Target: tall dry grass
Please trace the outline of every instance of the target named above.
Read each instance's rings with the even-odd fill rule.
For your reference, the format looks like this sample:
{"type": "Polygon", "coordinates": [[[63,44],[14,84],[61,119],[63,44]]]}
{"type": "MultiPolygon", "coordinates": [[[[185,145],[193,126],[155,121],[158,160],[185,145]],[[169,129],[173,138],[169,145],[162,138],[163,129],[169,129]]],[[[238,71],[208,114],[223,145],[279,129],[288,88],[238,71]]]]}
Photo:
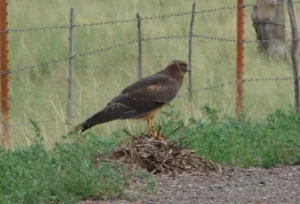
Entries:
{"type": "MultiPolygon", "coordinates": [[[[57,122],[40,123],[46,143],[49,147],[69,130],[70,126],[66,125],[66,111],[68,75],[68,61],[10,75],[10,102],[11,124],[17,125],[10,130],[12,148],[29,144],[33,129],[28,122],[29,118],[41,121],[54,118],[57,122]]],[[[192,0],[181,1],[177,0],[168,1],[162,0],[141,1],[137,0],[111,0],[91,1],[67,0],[62,1],[54,0],[41,1],[35,0],[10,0],[9,5],[9,29],[18,28],[41,27],[55,25],[69,25],[69,11],[71,7],[75,9],[75,23],[79,24],[124,19],[133,19],[138,11],[142,17],[153,16],[191,11],[192,0]]],[[[73,114],[76,118],[72,120],[72,124],[77,124],[99,110],[123,88],[137,79],[137,43],[123,47],[85,57],[77,57],[74,62],[73,105],[73,114]]],[[[193,42],[193,88],[197,89],[235,80],[236,47],[234,43],[195,38],[193,42]]],[[[68,29],[9,33],[10,68],[19,68],[62,57],[68,56],[68,29]]],[[[247,116],[256,119],[260,119],[277,108],[286,108],[289,104],[293,104],[293,81],[262,81],[245,83],[244,111],[247,116]]],[[[86,52],[116,44],[137,39],[137,29],[136,22],[128,23],[74,28],[74,35],[75,54],[86,52]]],[[[219,109],[222,114],[235,115],[235,86],[227,86],[220,88],[194,93],[191,105],[187,97],[177,98],[173,103],[176,109],[181,111],[181,117],[186,121],[192,116],[198,118],[202,116],[201,107],[205,104],[219,109]]],[[[188,60],[188,39],[172,39],[143,42],[143,57],[144,75],[149,75],[161,69],[173,59],[188,60]]],[[[207,36],[236,39],[236,9],[195,15],[195,33],[207,36]]],[[[245,47],[245,77],[271,77],[292,76],[292,70],[290,62],[268,62],[256,52],[256,43],[247,43],[245,47]]],[[[143,21],[142,27],[143,37],[150,37],[187,34],[189,30],[190,16],[185,16],[143,21]]],[[[132,121],[117,121],[95,127],[91,130],[103,137],[109,136],[114,131],[127,127],[131,132],[136,133],[144,130],[145,126],[142,122],[132,121]]],[[[204,1],[196,0],[198,10],[234,5],[235,1],[204,1]]],[[[247,40],[255,40],[255,34],[251,19],[251,7],[247,7],[245,19],[245,35],[247,40]]],[[[187,78],[186,78],[180,94],[187,93],[187,78]]],[[[289,20],[287,16],[286,21],[287,38],[290,38],[289,20]]],[[[297,19],[300,18],[300,7],[297,3],[296,8],[297,19]]],[[[254,4],[254,0],[246,2],[254,4]]]]}

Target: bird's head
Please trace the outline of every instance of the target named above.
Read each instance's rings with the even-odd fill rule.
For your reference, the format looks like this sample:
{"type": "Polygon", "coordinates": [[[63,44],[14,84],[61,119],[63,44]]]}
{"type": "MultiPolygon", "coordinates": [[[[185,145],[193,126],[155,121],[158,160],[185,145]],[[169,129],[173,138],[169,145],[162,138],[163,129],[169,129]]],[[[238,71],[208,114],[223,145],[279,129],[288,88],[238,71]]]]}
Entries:
{"type": "Polygon", "coordinates": [[[171,61],[168,65],[167,68],[175,69],[179,70],[178,69],[184,74],[188,71],[188,64],[186,62],[179,60],[175,60],[171,61]]]}

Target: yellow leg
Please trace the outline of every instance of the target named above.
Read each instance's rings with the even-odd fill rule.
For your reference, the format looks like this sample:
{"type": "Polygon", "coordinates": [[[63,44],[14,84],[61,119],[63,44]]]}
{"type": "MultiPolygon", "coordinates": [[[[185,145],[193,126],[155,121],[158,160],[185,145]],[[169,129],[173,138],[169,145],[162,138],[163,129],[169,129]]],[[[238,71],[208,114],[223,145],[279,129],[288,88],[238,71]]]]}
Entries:
{"type": "Polygon", "coordinates": [[[147,119],[147,121],[148,129],[151,135],[152,135],[155,139],[157,134],[154,128],[154,122],[153,118],[151,118],[147,119]]]}
{"type": "Polygon", "coordinates": [[[151,129],[151,119],[147,119],[148,130],[150,133],[151,129]]]}

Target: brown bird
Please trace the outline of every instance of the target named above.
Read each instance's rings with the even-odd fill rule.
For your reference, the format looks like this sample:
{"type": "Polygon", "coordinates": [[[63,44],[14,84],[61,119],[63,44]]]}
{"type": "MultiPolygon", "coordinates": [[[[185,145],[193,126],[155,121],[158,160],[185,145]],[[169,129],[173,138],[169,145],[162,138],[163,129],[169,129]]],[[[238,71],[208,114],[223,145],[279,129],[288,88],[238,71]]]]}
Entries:
{"type": "MultiPolygon", "coordinates": [[[[149,131],[152,130],[154,123],[154,118],[158,110],[164,107],[168,103],[174,99],[181,88],[185,73],[187,72],[188,67],[186,62],[179,60],[173,60],[168,64],[166,68],[152,75],[140,79],[126,88],[117,96],[110,101],[105,108],[95,114],[77,126],[74,130],[83,132],[88,129],[96,125],[119,119],[141,119],[147,121],[149,131]]],[[[156,134],[154,130],[154,138],[156,134]]]]}

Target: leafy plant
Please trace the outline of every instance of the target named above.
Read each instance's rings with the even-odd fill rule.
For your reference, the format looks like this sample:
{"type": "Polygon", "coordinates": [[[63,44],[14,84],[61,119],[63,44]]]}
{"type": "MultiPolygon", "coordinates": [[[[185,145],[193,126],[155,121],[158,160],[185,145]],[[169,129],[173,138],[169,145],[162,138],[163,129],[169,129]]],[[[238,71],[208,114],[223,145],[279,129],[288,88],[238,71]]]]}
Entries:
{"type": "Polygon", "coordinates": [[[296,164],[300,162],[300,151],[298,147],[300,146],[300,139],[299,135],[300,127],[300,115],[292,109],[287,111],[277,110],[271,114],[263,121],[254,121],[244,118],[237,120],[235,118],[227,117],[220,118],[216,110],[206,106],[202,109],[205,111],[205,115],[209,118],[209,122],[205,124],[202,120],[190,119],[190,124],[184,127],[185,136],[189,138],[196,138],[194,142],[191,144],[190,148],[197,150],[198,154],[207,159],[220,163],[232,165],[251,166],[270,167],[279,164],[296,164]]]}
{"type": "Polygon", "coordinates": [[[132,172],[127,171],[123,166],[102,162],[98,165],[95,165],[90,158],[101,150],[106,150],[107,146],[113,146],[105,140],[100,140],[96,135],[86,135],[85,140],[78,140],[71,143],[57,143],[53,149],[47,151],[41,142],[44,140],[37,122],[30,121],[34,128],[36,133],[33,144],[24,149],[10,150],[4,153],[0,157],[0,203],[43,203],[60,202],[75,203],[83,199],[88,198],[104,199],[123,196],[125,187],[131,176],[132,172]]]}

